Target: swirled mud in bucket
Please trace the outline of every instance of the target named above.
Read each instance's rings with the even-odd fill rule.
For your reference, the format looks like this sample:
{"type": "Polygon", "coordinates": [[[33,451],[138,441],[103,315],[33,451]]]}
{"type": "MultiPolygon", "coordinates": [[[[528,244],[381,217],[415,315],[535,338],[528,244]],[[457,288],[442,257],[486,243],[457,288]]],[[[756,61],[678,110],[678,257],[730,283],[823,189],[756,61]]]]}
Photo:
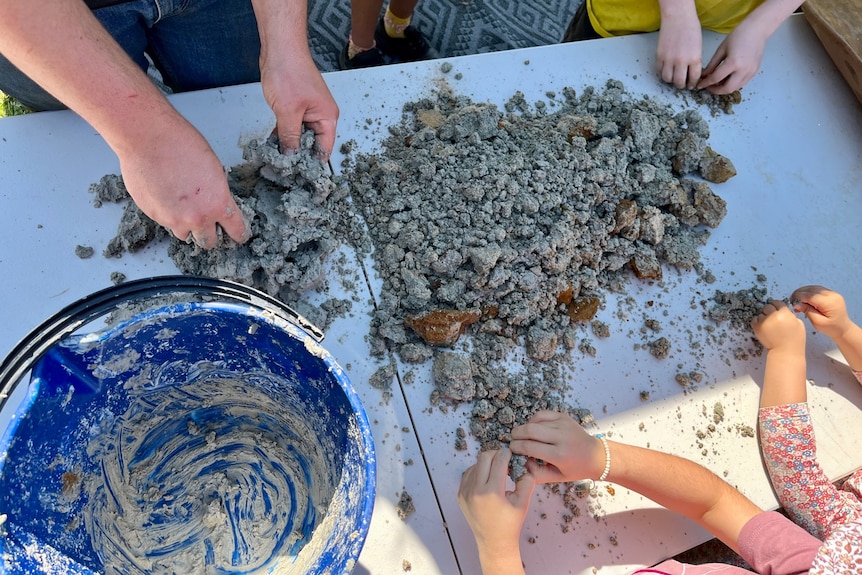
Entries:
{"type": "Polygon", "coordinates": [[[108,573],[196,573],[251,572],[277,564],[281,556],[297,556],[327,512],[339,475],[332,470],[333,445],[321,443],[314,416],[304,406],[277,401],[266,391],[285,386],[271,374],[241,374],[213,370],[203,371],[182,385],[152,385],[131,391],[133,398],[126,412],[119,415],[88,444],[87,453],[101,464],[101,476],[92,479],[83,518],[95,552],[101,557],[108,573]]]}
{"type": "Polygon", "coordinates": [[[0,533],[0,555],[12,572],[135,574],[201,573],[334,574],[351,572],[363,545],[374,503],[376,462],[367,419],[346,375],[316,340],[289,321],[268,311],[224,302],[184,302],[146,309],[101,331],[74,334],[51,348],[33,364],[27,391],[0,442],[0,513],[8,518],[0,533]]]}

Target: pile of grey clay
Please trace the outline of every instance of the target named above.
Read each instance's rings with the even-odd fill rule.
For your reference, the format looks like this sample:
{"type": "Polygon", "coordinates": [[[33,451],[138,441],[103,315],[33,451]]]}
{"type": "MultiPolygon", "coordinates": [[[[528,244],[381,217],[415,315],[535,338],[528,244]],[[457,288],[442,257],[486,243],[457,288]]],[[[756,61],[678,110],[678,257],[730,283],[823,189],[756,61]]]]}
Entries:
{"type": "Polygon", "coordinates": [[[371,326],[373,349],[379,356],[394,350],[405,363],[432,361],[435,391],[432,401],[443,406],[467,402],[472,404],[471,432],[485,448],[507,440],[510,429],[539,409],[563,409],[560,368],[582,340],[585,328],[601,334],[603,326],[591,321],[607,292],[621,290],[632,277],[661,281],[663,265],[694,271],[700,259],[699,249],[726,214],[725,202],[709,186],[736,174],[730,161],[708,147],[709,124],[694,110],[676,112],[661,103],[628,94],[620,82],[610,81],[603,90],[587,89],[579,95],[569,88],[531,106],[517,93],[502,110],[493,104],[472,102],[443,88],[433,97],[407,105],[400,125],[392,127],[379,155],[357,154],[346,163],[343,178],[350,190],[351,207],[361,212],[372,244],[375,264],[383,285],[371,326]],[[516,374],[501,370],[501,364],[519,350],[523,356],[516,374]],[[470,334],[470,345],[456,345],[463,333],[470,334]]]}

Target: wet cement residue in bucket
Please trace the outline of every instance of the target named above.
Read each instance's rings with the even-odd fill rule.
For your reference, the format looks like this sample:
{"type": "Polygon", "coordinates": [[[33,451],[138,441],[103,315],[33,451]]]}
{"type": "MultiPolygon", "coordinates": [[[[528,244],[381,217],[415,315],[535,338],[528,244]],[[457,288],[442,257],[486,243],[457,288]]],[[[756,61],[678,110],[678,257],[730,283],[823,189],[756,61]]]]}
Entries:
{"type": "Polygon", "coordinates": [[[135,397],[127,411],[109,420],[87,448],[88,456],[101,463],[102,475],[87,479],[88,501],[83,518],[94,548],[110,573],[205,573],[241,567],[243,573],[277,565],[280,557],[296,557],[326,513],[338,477],[333,477],[323,454],[332,450],[318,444],[318,434],[303,414],[291,413],[288,406],[278,405],[266,390],[281,385],[268,374],[234,374],[214,372],[201,374],[184,385],[156,385],[130,391],[135,397]]]}
{"type": "Polygon", "coordinates": [[[270,318],[215,302],[162,306],[112,325],[107,331],[77,335],[52,348],[33,369],[32,398],[6,450],[0,471],[0,508],[10,518],[8,536],[0,540],[9,565],[44,563],[50,573],[69,562],[83,566],[66,572],[98,570],[107,574],[208,573],[323,573],[356,560],[370,518],[369,497],[375,458],[370,439],[341,384],[343,375],[323,349],[270,318]]]}

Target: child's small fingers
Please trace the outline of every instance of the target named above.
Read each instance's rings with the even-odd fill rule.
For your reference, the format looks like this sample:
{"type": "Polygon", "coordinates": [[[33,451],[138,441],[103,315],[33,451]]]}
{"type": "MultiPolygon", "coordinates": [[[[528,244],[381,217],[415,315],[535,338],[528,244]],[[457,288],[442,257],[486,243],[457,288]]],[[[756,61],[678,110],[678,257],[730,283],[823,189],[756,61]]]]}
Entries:
{"type": "Polygon", "coordinates": [[[507,493],[510,499],[510,501],[518,507],[525,507],[529,505],[530,498],[533,492],[536,482],[535,477],[528,472],[521,476],[515,487],[515,490],[507,493]]]}
{"type": "Polygon", "coordinates": [[[458,497],[461,502],[465,501],[471,491],[471,488],[473,484],[476,470],[475,465],[470,467],[463,472],[459,487],[458,497]]]}
{"type": "Polygon", "coordinates": [[[492,459],[489,471],[489,481],[492,481],[496,478],[502,478],[504,482],[505,480],[512,454],[509,448],[504,447],[497,451],[492,459]]]}
{"type": "Polygon", "coordinates": [[[493,450],[487,450],[482,452],[478,455],[476,464],[469,470],[471,477],[471,481],[483,485],[488,483],[492,470],[492,465],[499,451],[495,449],[493,450]]]}
{"type": "Polygon", "coordinates": [[[557,421],[562,417],[562,413],[557,411],[547,410],[543,410],[535,413],[530,419],[530,423],[540,423],[544,422],[557,421]]]}
{"type": "Polygon", "coordinates": [[[559,482],[563,480],[563,477],[558,468],[552,464],[544,463],[540,463],[534,459],[530,458],[527,462],[526,466],[529,473],[534,478],[535,482],[539,484],[559,482]]]}
{"type": "Polygon", "coordinates": [[[750,324],[751,328],[756,331],[759,327],[763,320],[761,319],[763,318],[762,314],[758,314],[760,315],[755,316],[751,319],[750,324]]]}
{"type": "Polygon", "coordinates": [[[689,64],[687,71],[687,83],[686,85],[687,89],[691,90],[695,89],[701,77],[702,69],[700,61],[698,62],[689,64]]]}
{"type": "Polygon", "coordinates": [[[795,313],[801,313],[806,314],[812,309],[810,305],[800,300],[792,300],[791,303],[792,308],[795,313]]]}
{"type": "Polygon", "coordinates": [[[797,300],[804,303],[809,303],[811,299],[823,293],[831,291],[820,285],[807,285],[796,289],[790,296],[791,301],[797,300]]]}
{"type": "Polygon", "coordinates": [[[775,306],[774,302],[770,302],[765,304],[761,311],[761,316],[764,317],[768,316],[776,312],[778,308],[775,306]]]}

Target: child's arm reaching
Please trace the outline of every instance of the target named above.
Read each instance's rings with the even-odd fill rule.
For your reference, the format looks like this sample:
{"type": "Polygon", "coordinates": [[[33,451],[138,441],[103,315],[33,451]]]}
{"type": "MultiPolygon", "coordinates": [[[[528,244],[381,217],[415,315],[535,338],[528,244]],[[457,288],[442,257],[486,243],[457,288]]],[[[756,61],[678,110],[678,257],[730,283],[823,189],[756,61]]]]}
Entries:
{"type": "Polygon", "coordinates": [[[701,76],[702,66],[702,31],[694,0],[659,0],[661,19],[656,51],[656,64],[658,73],[663,81],[680,89],[694,89],[701,76]]]}
{"type": "Polygon", "coordinates": [[[534,486],[533,477],[528,473],[522,476],[514,491],[506,491],[506,485],[511,452],[507,449],[481,452],[477,462],[462,475],[458,496],[459,504],[475,536],[482,572],[491,575],[523,575],[524,571],[519,548],[519,538],[534,486]]]}
{"type": "MultiPolygon", "coordinates": [[[[795,522],[820,539],[829,534],[833,525],[845,521],[853,511],[853,506],[845,504],[848,494],[835,488],[816,461],[816,443],[806,400],[805,325],[783,302],[773,301],[751,322],[755,334],[767,350],[766,366],[758,416],[760,446],[769,477],[781,504],[795,522]]],[[[843,299],[837,294],[816,285],[795,290],[791,298],[796,311],[805,312],[817,329],[841,340],[844,345],[859,351],[862,347],[852,344],[860,334],[850,328],[843,299]]]]}
{"type": "Polygon", "coordinates": [[[858,379],[862,370],[862,329],[851,320],[848,315],[844,298],[839,294],[822,286],[804,286],[795,290],[791,296],[791,302],[795,311],[804,313],[816,330],[828,336],[836,344],[858,379]]]}
{"type": "MultiPolygon", "coordinates": [[[[483,575],[524,575],[519,549],[519,532],[523,525],[528,503],[534,484],[595,478],[606,479],[637,492],[668,508],[695,520],[739,553],[759,572],[803,573],[807,571],[821,543],[779,514],[765,513],[740,492],[701,465],[670,454],[591,436],[570,415],[549,411],[535,413],[527,424],[512,429],[510,451],[528,456],[528,472],[519,481],[514,491],[506,491],[507,464],[510,458],[508,449],[481,453],[476,464],[463,474],[459,494],[459,503],[476,538],[483,575]],[[787,537],[792,537],[794,542],[789,544],[787,537]]],[[[661,572],[676,573],[691,572],[689,566],[673,561],[666,561],[657,567],[661,572]]]]}
{"type": "Polygon", "coordinates": [[[729,94],[743,87],[759,70],[767,40],[784,21],[803,3],[799,0],[765,0],[742,21],[736,27],[723,41],[703,71],[702,77],[697,84],[697,89],[706,89],[715,94],[729,94]]]}
{"type": "Polygon", "coordinates": [[[756,336],[767,350],[766,366],[760,402],[760,408],[805,402],[807,398],[806,390],[805,329],[803,322],[781,301],[772,301],[764,307],[760,314],[753,319],[751,324],[756,336]]]}
{"type": "Polygon", "coordinates": [[[654,450],[608,441],[609,451],[605,452],[604,443],[589,434],[567,414],[545,411],[534,414],[529,423],[513,428],[510,446],[513,452],[529,456],[527,468],[538,483],[579,480],[586,478],[599,478],[604,469],[608,469],[607,480],[633,490],[669,509],[677,512],[699,523],[730,547],[739,552],[738,537],[746,523],[761,512],[758,507],[730,485],[702,466],[689,460],[654,450]],[[548,463],[539,465],[537,458],[548,463]]]}

